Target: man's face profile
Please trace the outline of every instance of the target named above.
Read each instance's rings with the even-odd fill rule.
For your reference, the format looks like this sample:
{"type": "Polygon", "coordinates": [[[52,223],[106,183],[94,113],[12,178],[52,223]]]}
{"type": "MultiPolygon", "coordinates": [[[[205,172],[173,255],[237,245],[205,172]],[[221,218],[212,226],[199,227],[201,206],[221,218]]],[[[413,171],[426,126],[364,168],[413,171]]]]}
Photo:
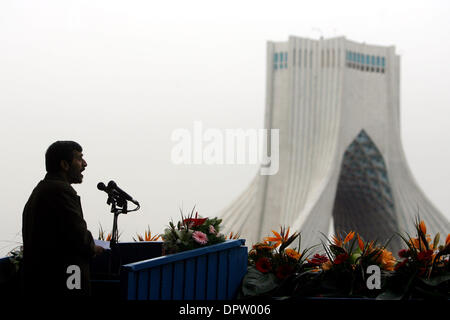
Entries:
{"type": "Polygon", "coordinates": [[[67,179],[70,184],[75,183],[82,183],[83,175],[82,173],[87,165],[86,161],[83,159],[83,155],[80,151],[73,150],[73,159],[71,164],[64,166],[68,169],[64,171],[66,171],[67,179]]]}

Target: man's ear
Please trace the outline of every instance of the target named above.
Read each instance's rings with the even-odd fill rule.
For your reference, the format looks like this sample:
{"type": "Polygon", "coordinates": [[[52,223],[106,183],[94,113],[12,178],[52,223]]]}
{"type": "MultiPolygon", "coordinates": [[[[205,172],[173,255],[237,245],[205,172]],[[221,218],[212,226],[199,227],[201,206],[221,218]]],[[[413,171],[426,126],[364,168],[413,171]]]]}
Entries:
{"type": "Polygon", "coordinates": [[[66,160],[61,160],[60,163],[60,168],[64,171],[68,171],[70,167],[70,166],[66,160]]]}

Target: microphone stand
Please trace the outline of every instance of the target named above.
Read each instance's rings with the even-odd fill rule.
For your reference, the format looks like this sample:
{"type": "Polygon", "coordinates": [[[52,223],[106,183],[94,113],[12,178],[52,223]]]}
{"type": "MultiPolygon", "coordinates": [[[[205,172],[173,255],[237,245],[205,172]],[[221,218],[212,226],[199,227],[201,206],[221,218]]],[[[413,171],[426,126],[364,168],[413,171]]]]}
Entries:
{"type": "Polygon", "coordinates": [[[121,196],[116,193],[108,193],[108,197],[107,204],[111,206],[111,213],[113,213],[113,225],[112,236],[110,241],[111,255],[111,263],[108,269],[113,275],[119,275],[120,271],[121,261],[120,248],[118,244],[119,235],[118,232],[118,218],[120,214],[126,214],[129,212],[136,211],[140,208],[139,204],[136,209],[128,210],[127,201],[124,197],[121,196]],[[113,271],[111,271],[111,264],[112,264],[113,271]]]}

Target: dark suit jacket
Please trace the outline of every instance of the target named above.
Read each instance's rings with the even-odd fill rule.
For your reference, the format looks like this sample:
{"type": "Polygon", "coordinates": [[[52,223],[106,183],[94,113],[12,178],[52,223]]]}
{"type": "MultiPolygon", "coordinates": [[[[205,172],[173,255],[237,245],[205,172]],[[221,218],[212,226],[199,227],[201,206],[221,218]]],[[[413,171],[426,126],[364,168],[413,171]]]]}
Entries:
{"type": "Polygon", "coordinates": [[[57,175],[47,174],[44,179],[36,186],[24,208],[22,229],[24,257],[23,272],[23,289],[26,296],[48,297],[80,296],[90,295],[89,270],[89,263],[94,254],[95,243],[84,220],[79,196],[70,184],[57,175]],[[71,274],[66,272],[69,265],[79,266],[81,273],[81,289],[69,290],[66,283],[71,274]]]}

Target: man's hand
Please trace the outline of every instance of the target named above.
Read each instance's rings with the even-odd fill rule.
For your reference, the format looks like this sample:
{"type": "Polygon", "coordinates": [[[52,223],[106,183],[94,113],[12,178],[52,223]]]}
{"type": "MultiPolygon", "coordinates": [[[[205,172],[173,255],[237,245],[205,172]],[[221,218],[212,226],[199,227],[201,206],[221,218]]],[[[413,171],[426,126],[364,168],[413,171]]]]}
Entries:
{"type": "Polygon", "coordinates": [[[95,249],[94,251],[96,256],[101,254],[106,250],[103,247],[96,245],[95,244],[95,249]]]}

